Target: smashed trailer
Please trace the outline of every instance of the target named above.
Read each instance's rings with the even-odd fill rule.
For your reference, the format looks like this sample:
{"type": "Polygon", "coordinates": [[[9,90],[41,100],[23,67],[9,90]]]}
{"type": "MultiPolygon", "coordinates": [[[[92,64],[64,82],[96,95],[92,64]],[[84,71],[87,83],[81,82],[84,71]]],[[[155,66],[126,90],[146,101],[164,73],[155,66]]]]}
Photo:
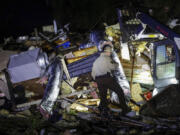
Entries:
{"type": "MultiPolygon", "coordinates": [[[[151,63],[153,66],[153,76],[154,84],[156,91],[160,94],[164,91],[165,87],[170,85],[173,84],[179,85],[178,81],[179,77],[179,68],[180,64],[179,57],[179,46],[178,42],[179,36],[171,30],[160,24],[147,15],[143,13],[138,12],[136,18],[139,22],[141,22],[136,25],[138,27],[128,27],[128,25],[129,24],[123,25],[123,17],[121,11],[122,10],[118,10],[120,23],[120,29],[123,33],[121,39],[122,39],[121,43],[123,47],[124,44],[128,44],[128,42],[131,42],[143,40],[149,42],[147,43],[152,43],[152,49],[151,47],[152,54],[151,59],[151,63]],[[144,34],[146,27],[149,27],[155,31],[156,31],[156,33],[144,34]],[[169,54],[167,54],[167,51],[169,51],[169,54]],[[171,69],[171,71],[168,70],[171,69]],[[127,26],[128,28],[126,29],[127,26]]],[[[92,64],[99,54],[98,53],[93,55],[92,55],[71,64],[67,65],[67,68],[69,72],[71,77],[80,76],[78,75],[83,74],[91,71],[92,65],[92,64]]],[[[66,78],[65,74],[62,78],[66,78]]],[[[155,96],[151,99],[159,97],[155,96]]],[[[167,114],[170,115],[172,114],[167,114]]]]}
{"type": "MultiPolygon", "coordinates": [[[[153,98],[149,100],[146,104],[141,107],[140,113],[144,115],[148,115],[169,116],[179,116],[180,114],[179,98],[180,94],[179,88],[180,70],[180,36],[165,26],[161,24],[146,14],[141,12],[137,12],[135,16],[140,23],[136,25],[131,24],[127,24],[127,18],[130,17],[129,14],[123,14],[122,10],[118,9],[119,20],[120,24],[120,28],[123,33],[122,36],[122,44],[127,44],[128,42],[141,41],[147,41],[150,45],[151,53],[150,57],[151,61],[152,73],[154,83],[153,98]],[[147,28],[151,29],[151,32],[153,31],[153,33],[147,33],[147,28]],[[125,17],[126,21],[123,20],[125,17]]],[[[124,10],[127,12],[129,10],[124,10]]]]}

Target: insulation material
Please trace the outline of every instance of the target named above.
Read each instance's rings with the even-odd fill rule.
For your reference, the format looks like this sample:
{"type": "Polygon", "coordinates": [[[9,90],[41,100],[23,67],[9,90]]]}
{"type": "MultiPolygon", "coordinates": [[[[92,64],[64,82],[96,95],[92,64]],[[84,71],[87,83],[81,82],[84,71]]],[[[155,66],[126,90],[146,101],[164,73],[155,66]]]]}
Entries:
{"type": "MultiPolygon", "coordinates": [[[[153,83],[153,79],[151,75],[151,72],[150,67],[148,61],[150,60],[148,59],[142,55],[139,55],[143,52],[148,49],[146,46],[147,42],[142,41],[140,42],[133,42],[131,43],[137,47],[137,49],[136,54],[140,56],[136,56],[136,57],[134,65],[133,74],[133,82],[147,84],[152,85],[153,83]]],[[[125,74],[128,80],[131,81],[132,64],[132,61],[127,61],[123,58],[122,57],[121,61],[125,74]]],[[[124,51],[121,50],[122,54],[121,52],[121,56],[124,51]]]]}
{"type": "Polygon", "coordinates": [[[80,99],[75,102],[81,103],[80,104],[74,103],[72,104],[70,108],[76,110],[80,112],[87,112],[88,110],[88,108],[84,106],[80,105],[81,104],[83,104],[88,106],[92,105],[99,106],[100,100],[101,99],[80,99]]]}
{"type": "MultiPolygon", "coordinates": [[[[150,71],[145,71],[144,69],[144,71],[141,69],[134,69],[133,80],[133,82],[146,84],[153,85],[153,82],[152,77],[150,71]]],[[[124,70],[126,75],[127,75],[127,78],[130,82],[131,78],[131,69],[126,69],[124,70]]]]}
{"type": "Polygon", "coordinates": [[[132,86],[131,95],[133,100],[137,102],[143,101],[143,99],[140,94],[142,94],[142,90],[140,84],[136,83],[138,84],[133,84],[132,86]]]}
{"type": "Polygon", "coordinates": [[[88,108],[84,106],[74,103],[73,103],[70,108],[71,109],[81,112],[87,112],[88,110],[88,108]]]}
{"type": "Polygon", "coordinates": [[[81,104],[88,105],[94,105],[98,106],[100,102],[100,99],[80,99],[76,101],[80,102],[81,104]]]}
{"type": "Polygon", "coordinates": [[[120,48],[120,36],[121,32],[120,31],[120,26],[118,22],[117,24],[109,26],[106,27],[105,30],[106,28],[105,32],[106,36],[105,37],[106,40],[109,40],[114,42],[113,45],[114,45],[114,49],[115,49],[119,50],[120,48]]]}
{"type": "Polygon", "coordinates": [[[73,52],[73,55],[76,57],[87,55],[90,55],[96,53],[98,50],[96,46],[92,46],[92,47],[87,48],[77,51],[73,52]]]}
{"type": "Polygon", "coordinates": [[[136,54],[136,55],[140,56],[141,53],[145,51],[145,49],[148,49],[146,46],[148,42],[142,41],[140,42],[132,42],[132,44],[136,46],[137,49],[136,54]]]}
{"type": "MultiPolygon", "coordinates": [[[[63,95],[71,93],[71,88],[67,83],[63,81],[61,87],[61,94],[63,94],[63,95]]],[[[73,86],[76,82],[78,78],[79,77],[73,77],[75,78],[71,78],[71,82],[73,86]]]]}
{"type": "MultiPolygon", "coordinates": [[[[136,59],[133,71],[134,71],[133,76],[133,82],[146,84],[153,85],[153,79],[151,73],[150,66],[148,65],[148,61],[141,56],[142,57],[137,56],[139,57],[136,57],[136,59]]],[[[131,80],[132,64],[130,61],[121,60],[122,65],[126,76],[129,81],[131,80]]]]}
{"type": "Polygon", "coordinates": [[[108,26],[107,26],[105,31],[106,35],[114,38],[119,38],[119,36],[121,33],[120,32],[120,28],[119,23],[114,25],[108,26]]]}

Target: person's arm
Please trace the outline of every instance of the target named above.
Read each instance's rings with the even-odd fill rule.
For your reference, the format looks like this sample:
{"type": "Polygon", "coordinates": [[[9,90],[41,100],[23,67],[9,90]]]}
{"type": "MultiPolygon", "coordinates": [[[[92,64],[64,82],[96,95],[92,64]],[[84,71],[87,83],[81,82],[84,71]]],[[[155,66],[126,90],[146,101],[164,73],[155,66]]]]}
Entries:
{"type": "MultiPolygon", "coordinates": [[[[95,81],[95,77],[96,75],[93,67],[92,69],[91,75],[92,77],[92,81],[91,85],[93,88],[97,88],[98,87],[96,82],[95,81]]],[[[94,63],[93,66],[94,67],[94,63]]]]}
{"type": "Polygon", "coordinates": [[[119,64],[115,62],[114,62],[110,57],[107,61],[109,69],[112,71],[118,68],[119,64]]]}
{"type": "Polygon", "coordinates": [[[94,69],[94,63],[93,65],[91,75],[93,79],[94,82],[95,80],[95,74],[96,76],[94,69]]]}

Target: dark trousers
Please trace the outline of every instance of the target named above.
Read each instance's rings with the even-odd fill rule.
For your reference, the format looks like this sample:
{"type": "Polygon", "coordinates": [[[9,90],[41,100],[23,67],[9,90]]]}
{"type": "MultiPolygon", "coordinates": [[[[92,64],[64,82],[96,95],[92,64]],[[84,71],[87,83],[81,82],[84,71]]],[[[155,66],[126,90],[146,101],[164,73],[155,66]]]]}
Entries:
{"type": "Polygon", "coordinates": [[[103,76],[97,77],[96,77],[95,81],[96,81],[98,86],[100,98],[100,103],[99,107],[101,111],[101,108],[106,109],[108,109],[107,104],[108,106],[107,95],[107,90],[109,89],[117,93],[117,94],[119,98],[119,100],[120,106],[124,113],[125,112],[128,110],[128,107],[125,101],[125,99],[124,94],[122,89],[116,81],[115,79],[110,76],[106,75],[103,76]]]}

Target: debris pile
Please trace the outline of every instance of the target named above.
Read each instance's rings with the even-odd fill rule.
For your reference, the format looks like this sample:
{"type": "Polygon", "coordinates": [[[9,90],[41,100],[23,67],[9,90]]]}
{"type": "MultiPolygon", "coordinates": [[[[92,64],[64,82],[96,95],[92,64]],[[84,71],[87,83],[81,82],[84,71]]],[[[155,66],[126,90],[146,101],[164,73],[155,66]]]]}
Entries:
{"type": "MultiPolygon", "coordinates": [[[[1,73],[0,76],[0,120],[2,124],[0,127],[1,131],[7,134],[19,134],[23,132],[30,134],[54,134],[58,133],[67,134],[154,134],[159,134],[170,133],[179,134],[180,129],[179,110],[179,101],[178,99],[179,93],[176,89],[180,88],[175,85],[163,89],[161,93],[155,96],[152,93],[154,85],[151,66],[150,62],[152,59],[150,50],[152,49],[149,41],[153,42],[158,39],[156,35],[149,38],[155,37],[155,39],[140,41],[143,31],[139,35],[129,36],[130,40],[126,43],[122,42],[124,31],[119,28],[119,23],[111,26],[105,25],[105,32],[94,31],[88,32],[84,40],[80,37],[76,37],[69,31],[68,24],[61,29],[54,31],[51,26],[43,27],[43,31],[36,31],[30,36],[21,36],[16,39],[10,37],[6,39],[0,51],[0,55],[7,58],[0,60],[1,73]],[[125,96],[129,95],[126,102],[132,111],[125,115],[123,114],[118,102],[112,100],[113,94],[110,90],[108,93],[108,97],[110,112],[111,115],[106,118],[102,117],[98,108],[100,101],[98,90],[94,85],[90,74],[94,60],[98,57],[101,50],[101,46],[105,40],[112,41],[116,52],[113,58],[119,58],[124,70],[124,79],[118,80],[123,90],[124,85],[128,86],[128,92],[124,91],[125,96]],[[40,105],[38,105],[46,100],[45,109],[51,113],[46,120],[41,116],[39,111],[40,105]],[[49,81],[48,79],[46,75],[50,76],[49,81]],[[20,122],[15,124],[16,120],[20,122]],[[6,121],[7,125],[2,122],[6,121]],[[53,100],[50,103],[49,99],[53,100]],[[13,131],[6,129],[13,129],[13,131]]],[[[134,18],[124,23],[127,25],[138,25],[141,23],[138,18],[134,20],[139,22],[133,24],[134,18]]]]}

